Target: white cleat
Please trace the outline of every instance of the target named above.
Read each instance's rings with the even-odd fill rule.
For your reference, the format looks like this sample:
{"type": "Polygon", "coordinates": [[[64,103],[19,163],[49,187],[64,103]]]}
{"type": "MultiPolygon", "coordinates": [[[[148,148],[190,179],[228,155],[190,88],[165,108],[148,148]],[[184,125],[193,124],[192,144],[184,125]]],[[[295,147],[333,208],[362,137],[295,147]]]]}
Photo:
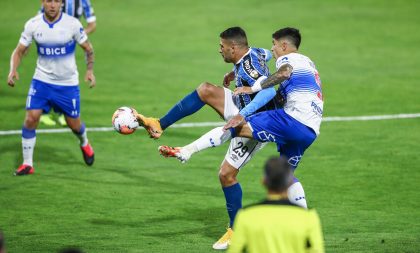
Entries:
{"type": "Polygon", "coordinates": [[[185,149],[180,147],[160,146],[159,146],[158,150],[161,155],[165,157],[174,157],[178,159],[181,163],[186,163],[191,157],[191,153],[189,152],[185,149]]]}

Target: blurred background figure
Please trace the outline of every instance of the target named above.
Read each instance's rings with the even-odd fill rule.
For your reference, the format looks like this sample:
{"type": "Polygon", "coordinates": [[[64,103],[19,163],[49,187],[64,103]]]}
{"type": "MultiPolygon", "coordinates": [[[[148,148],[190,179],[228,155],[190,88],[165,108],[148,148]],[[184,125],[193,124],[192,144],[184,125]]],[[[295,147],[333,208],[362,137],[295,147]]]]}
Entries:
{"type": "Polygon", "coordinates": [[[84,253],[81,249],[75,248],[67,248],[60,250],[59,253],[84,253]]]}
{"type": "Polygon", "coordinates": [[[0,229],[0,253],[6,253],[4,238],[2,231],[0,229]]]}
{"type": "MultiPolygon", "coordinates": [[[[63,0],[62,12],[79,19],[80,20],[83,16],[86,22],[86,26],[83,28],[88,36],[96,30],[96,17],[90,0],[63,0]]],[[[52,110],[49,114],[43,114],[40,119],[40,123],[49,126],[54,126],[58,124],[62,126],[66,126],[67,124],[65,118],[63,114],[59,112],[54,113],[52,110]]],[[[41,7],[40,14],[45,10],[41,7]]]]}
{"type": "Polygon", "coordinates": [[[321,253],[325,252],[323,238],[319,216],[315,210],[308,210],[290,202],[287,195],[287,189],[293,182],[293,172],[285,157],[272,157],[265,163],[263,183],[267,190],[267,199],[259,203],[247,207],[239,211],[234,224],[234,234],[230,245],[228,249],[228,253],[245,252],[286,253],[300,253],[302,252],[321,253]]]}

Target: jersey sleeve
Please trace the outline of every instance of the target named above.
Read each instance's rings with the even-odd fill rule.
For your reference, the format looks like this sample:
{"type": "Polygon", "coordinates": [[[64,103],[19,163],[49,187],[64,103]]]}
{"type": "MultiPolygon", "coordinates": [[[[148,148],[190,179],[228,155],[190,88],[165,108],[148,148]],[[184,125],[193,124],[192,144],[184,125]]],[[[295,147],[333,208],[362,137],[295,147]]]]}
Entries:
{"type": "Polygon", "coordinates": [[[91,4],[90,0],[82,0],[83,14],[85,18],[87,23],[91,23],[96,22],[96,17],[94,13],[94,10],[91,4]]]}
{"type": "Polygon", "coordinates": [[[272,55],[271,51],[263,48],[259,48],[264,51],[265,61],[267,62],[271,60],[272,59],[272,55]]]}
{"type": "Polygon", "coordinates": [[[254,113],[263,106],[276,96],[276,91],[274,87],[264,89],[258,92],[256,96],[252,99],[252,101],[243,108],[239,113],[244,117],[246,117],[254,113]]]}
{"type": "Polygon", "coordinates": [[[247,243],[246,232],[246,223],[245,225],[246,220],[243,216],[243,212],[244,211],[240,210],[235,218],[234,229],[234,233],[231,242],[231,244],[229,245],[227,253],[242,253],[246,247],[247,243]]]}
{"type": "Polygon", "coordinates": [[[286,56],[280,57],[278,58],[276,62],[276,68],[278,69],[282,66],[286,64],[290,64],[293,68],[293,63],[292,56],[288,55],[284,55],[286,56]]]}
{"type": "Polygon", "coordinates": [[[27,47],[32,43],[33,38],[34,28],[33,22],[34,21],[30,20],[25,24],[24,30],[21,35],[19,42],[21,44],[27,47]]]}
{"type": "Polygon", "coordinates": [[[310,250],[310,252],[324,253],[325,252],[324,243],[321,225],[319,217],[316,211],[314,210],[310,210],[311,218],[311,222],[310,224],[312,225],[309,231],[307,246],[309,246],[310,250]]]}
{"type": "Polygon", "coordinates": [[[80,21],[79,20],[74,18],[73,36],[73,37],[77,42],[78,44],[82,44],[87,41],[88,38],[80,21]]]}

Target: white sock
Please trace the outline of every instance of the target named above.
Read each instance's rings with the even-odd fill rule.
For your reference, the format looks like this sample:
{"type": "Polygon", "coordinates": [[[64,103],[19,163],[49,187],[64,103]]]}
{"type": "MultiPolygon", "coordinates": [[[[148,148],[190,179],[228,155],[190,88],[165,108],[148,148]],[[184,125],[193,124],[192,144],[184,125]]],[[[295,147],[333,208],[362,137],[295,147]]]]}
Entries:
{"type": "Polygon", "coordinates": [[[299,182],[297,182],[293,184],[288,188],[288,195],[289,201],[293,203],[294,204],[298,205],[307,209],[307,205],[305,197],[305,193],[302,184],[299,182]]]}
{"type": "Polygon", "coordinates": [[[80,142],[80,146],[84,147],[85,146],[88,144],[87,131],[85,127],[84,128],[84,124],[81,129],[82,131],[83,129],[83,133],[79,133],[74,131],[72,132],[76,135],[80,142]]]}
{"type": "Polygon", "coordinates": [[[75,135],[79,138],[80,144],[80,146],[86,146],[88,144],[87,131],[85,130],[83,134],[77,134],[75,135]]]}
{"type": "Polygon", "coordinates": [[[183,147],[183,149],[185,149],[192,154],[203,150],[212,147],[216,147],[221,145],[227,141],[231,139],[231,133],[228,129],[228,131],[223,131],[223,127],[218,127],[211,130],[205,134],[195,141],[183,147]]]}
{"type": "Polygon", "coordinates": [[[33,166],[33,153],[36,141],[36,137],[35,137],[28,139],[22,137],[22,146],[23,160],[23,164],[33,166]]]}

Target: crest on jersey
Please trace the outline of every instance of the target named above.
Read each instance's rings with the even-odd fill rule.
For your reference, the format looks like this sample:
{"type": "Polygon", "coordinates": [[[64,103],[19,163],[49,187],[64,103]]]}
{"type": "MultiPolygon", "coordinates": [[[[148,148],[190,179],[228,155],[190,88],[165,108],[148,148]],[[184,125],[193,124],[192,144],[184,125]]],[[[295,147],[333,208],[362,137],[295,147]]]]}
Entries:
{"type": "Polygon", "coordinates": [[[257,78],[259,77],[259,73],[255,70],[253,70],[250,72],[250,76],[256,79],[257,78]]]}

